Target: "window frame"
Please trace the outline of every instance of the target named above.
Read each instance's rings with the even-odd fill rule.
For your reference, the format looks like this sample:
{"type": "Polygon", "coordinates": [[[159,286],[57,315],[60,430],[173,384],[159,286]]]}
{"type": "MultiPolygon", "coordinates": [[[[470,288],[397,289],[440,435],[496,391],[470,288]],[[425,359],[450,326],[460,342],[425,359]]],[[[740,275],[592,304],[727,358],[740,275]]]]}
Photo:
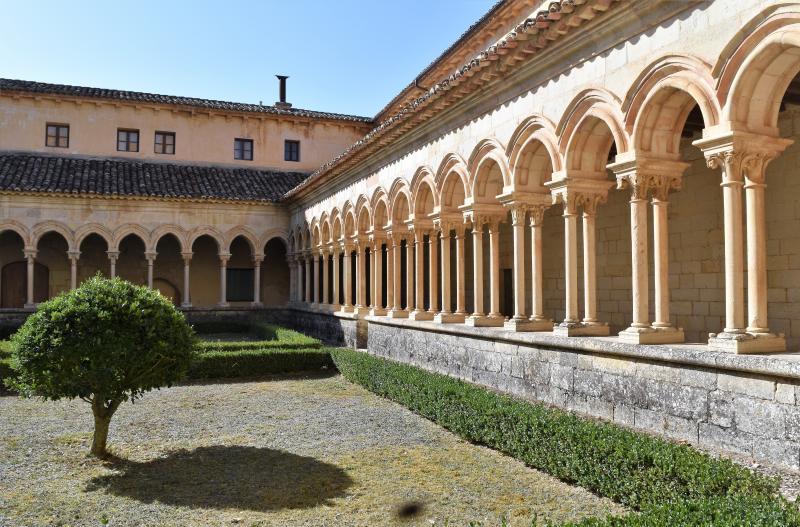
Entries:
{"type": "Polygon", "coordinates": [[[244,138],[234,138],[234,161],[253,161],[254,157],[254,142],[252,139],[244,138]],[[248,158],[243,155],[248,151],[243,146],[247,144],[250,144],[249,153],[250,157],[248,158]],[[241,148],[238,148],[239,144],[241,144],[241,148]],[[236,156],[240,154],[238,153],[241,152],[240,157],[236,156]]]}
{"type": "Polygon", "coordinates": [[[293,162],[300,162],[301,151],[300,148],[300,140],[286,139],[284,145],[284,161],[293,162]],[[291,158],[290,153],[292,153],[290,150],[290,145],[297,147],[294,149],[295,159],[291,158]]]}
{"type": "Polygon", "coordinates": [[[124,128],[117,128],[117,132],[116,143],[117,151],[122,152],[130,152],[137,153],[140,151],[141,141],[141,136],[140,129],[124,128]],[[136,149],[131,151],[130,146],[131,142],[130,137],[130,133],[136,133],[137,140],[136,143],[136,149]],[[120,132],[126,133],[126,137],[125,141],[126,149],[120,149],[120,132]]]}
{"type": "Polygon", "coordinates": [[[156,130],[154,133],[154,153],[161,155],[175,155],[176,151],[176,133],[167,131],[156,130]],[[158,145],[157,140],[159,135],[163,135],[165,140],[167,136],[168,137],[172,137],[172,152],[168,152],[163,148],[168,145],[165,141],[161,143],[162,151],[158,151],[158,145]]]}
{"type": "Polygon", "coordinates": [[[49,148],[69,148],[70,132],[70,125],[65,123],[61,123],[47,122],[45,128],[45,146],[49,148]],[[56,145],[50,145],[48,141],[50,137],[49,131],[50,127],[55,127],[56,131],[56,135],[54,136],[56,141],[56,145]],[[61,137],[59,133],[60,129],[66,129],[66,145],[62,146],[63,145],[58,144],[61,137]]]}

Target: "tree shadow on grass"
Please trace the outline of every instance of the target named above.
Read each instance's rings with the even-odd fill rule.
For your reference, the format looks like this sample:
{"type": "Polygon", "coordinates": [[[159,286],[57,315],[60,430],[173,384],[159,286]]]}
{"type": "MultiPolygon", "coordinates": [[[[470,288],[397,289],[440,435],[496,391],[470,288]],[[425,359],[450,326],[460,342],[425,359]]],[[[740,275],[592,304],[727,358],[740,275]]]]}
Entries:
{"type": "Polygon", "coordinates": [[[308,508],[328,504],[331,499],[343,496],[353,481],[342,468],[315,459],[273,449],[242,446],[213,446],[172,452],[167,457],[142,463],[119,459],[112,460],[111,464],[118,472],[111,475],[93,478],[88,484],[87,490],[104,490],[114,495],[132,498],[145,503],[158,502],[171,505],[202,508],[266,511],[308,508]]]}

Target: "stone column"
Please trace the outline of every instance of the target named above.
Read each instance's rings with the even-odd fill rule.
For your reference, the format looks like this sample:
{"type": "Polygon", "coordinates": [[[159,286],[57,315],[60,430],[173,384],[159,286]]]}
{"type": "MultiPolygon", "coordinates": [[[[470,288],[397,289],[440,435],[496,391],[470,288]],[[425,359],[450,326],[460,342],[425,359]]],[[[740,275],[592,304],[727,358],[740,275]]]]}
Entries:
{"type": "Polygon", "coordinates": [[[577,203],[565,202],[563,214],[564,219],[565,251],[565,319],[559,326],[567,328],[576,326],[579,322],[578,317],[577,265],[577,203]]]}
{"type": "Polygon", "coordinates": [[[330,253],[328,249],[323,249],[321,253],[323,265],[322,266],[322,304],[326,305],[326,306],[330,305],[329,288],[330,285],[329,280],[329,272],[330,268],[329,263],[329,259],[330,253]]]}
{"type": "Polygon", "coordinates": [[[305,303],[310,306],[312,302],[312,288],[311,279],[312,277],[311,272],[312,258],[312,254],[309,252],[304,255],[305,263],[305,303]]]}
{"type": "Polygon", "coordinates": [[[70,261],[70,289],[77,289],[77,265],[81,252],[78,250],[69,250],[68,253],[68,257],[70,261]]]}
{"type": "Polygon", "coordinates": [[[145,256],[147,263],[147,286],[152,289],[153,288],[154,272],[154,262],[158,254],[154,251],[145,252],[145,256]]]}
{"type": "Polygon", "coordinates": [[[513,280],[514,302],[514,313],[512,318],[505,322],[505,328],[516,331],[528,331],[529,320],[525,313],[526,290],[525,285],[525,235],[524,231],[527,206],[520,204],[511,204],[510,209],[512,220],[513,244],[513,280]]]}
{"type": "Polygon", "coordinates": [[[528,331],[551,331],[553,328],[553,321],[544,317],[543,302],[543,281],[542,228],[544,213],[547,207],[540,205],[529,207],[529,224],[531,235],[531,262],[532,292],[532,313],[529,320],[528,331]]]}
{"type": "Polygon", "coordinates": [[[295,299],[298,303],[302,303],[304,300],[304,293],[305,289],[304,284],[304,278],[303,274],[304,268],[304,262],[303,258],[302,253],[298,253],[295,255],[296,271],[296,282],[295,299]]]}
{"type": "Polygon", "coordinates": [[[669,259],[668,238],[668,189],[659,190],[655,192],[652,203],[654,230],[654,263],[655,283],[654,287],[655,297],[655,317],[652,327],[658,331],[672,334],[669,342],[680,342],[684,340],[683,330],[672,327],[670,320],[669,259]]]}
{"type": "Polygon", "coordinates": [[[500,306],[500,263],[499,240],[500,236],[498,220],[491,220],[488,224],[490,247],[490,258],[491,310],[488,317],[503,321],[503,317],[500,306]]]}
{"type": "Polygon", "coordinates": [[[620,333],[620,339],[636,343],[643,343],[648,340],[645,335],[653,332],[649,320],[649,267],[647,238],[648,234],[647,199],[649,181],[650,177],[638,170],[634,169],[618,177],[618,188],[628,187],[631,192],[630,203],[632,284],[632,322],[630,327],[620,333]]]}
{"type": "Polygon", "coordinates": [[[344,312],[351,312],[353,308],[352,289],[352,265],[351,261],[352,247],[349,245],[344,245],[343,264],[344,268],[343,271],[344,303],[342,310],[344,312]]]}
{"type": "Polygon", "coordinates": [[[424,301],[424,232],[419,228],[415,228],[414,232],[415,248],[415,297],[416,303],[413,312],[411,312],[410,317],[413,320],[428,320],[432,319],[432,315],[425,310],[424,301]]]}
{"type": "Polygon", "coordinates": [[[317,308],[321,305],[322,290],[320,276],[322,261],[321,263],[322,249],[317,248],[312,255],[313,281],[312,296],[312,307],[317,308]]]}
{"type": "Polygon", "coordinates": [[[439,271],[438,256],[438,234],[436,230],[430,230],[428,235],[429,257],[429,307],[428,311],[432,318],[438,310],[439,293],[438,292],[438,275],[439,271]]]}
{"type": "Polygon", "coordinates": [[[483,224],[479,218],[473,218],[472,223],[473,247],[473,272],[474,304],[474,312],[465,321],[466,324],[472,326],[481,326],[485,320],[483,300],[483,224]]]}
{"type": "Polygon", "coordinates": [[[401,302],[402,297],[401,286],[402,288],[401,259],[402,255],[401,247],[402,239],[399,234],[395,234],[389,239],[393,245],[392,256],[391,260],[393,261],[392,268],[392,272],[393,278],[392,282],[393,290],[393,299],[392,308],[388,315],[392,318],[407,318],[408,312],[403,310],[401,302]]]}
{"type": "Polygon", "coordinates": [[[26,301],[23,308],[32,309],[36,307],[34,300],[34,288],[35,266],[35,261],[38,251],[34,248],[27,248],[23,250],[27,263],[27,278],[26,301]]]}
{"type": "Polygon", "coordinates": [[[459,224],[454,227],[455,235],[456,259],[456,309],[455,314],[458,318],[458,322],[464,322],[466,316],[465,293],[465,253],[464,249],[465,237],[465,230],[463,225],[459,224]]]}
{"type": "Polygon", "coordinates": [[[192,252],[182,252],[181,255],[184,262],[184,281],[183,300],[181,306],[185,308],[192,307],[190,299],[190,265],[193,254],[192,252]]]}
{"type": "Polygon", "coordinates": [[[219,253],[220,265],[220,300],[217,307],[229,307],[227,300],[227,264],[231,256],[231,253],[219,253]]]}
{"type": "Polygon", "coordinates": [[[407,273],[407,281],[406,288],[407,298],[405,310],[408,316],[412,312],[414,304],[414,294],[415,288],[414,279],[415,273],[413,239],[413,235],[406,236],[406,251],[407,273]]]}
{"type": "Polygon", "coordinates": [[[366,289],[367,285],[366,281],[365,262],[365,246],[363,242],[357,240],[356,245],[356,262],[357,270],[355,279],[356,281],[356,289],[357,297],[355,311],[358,314],[366,314],[368,310],[366,304],[366,289]]]}
{"type": "MultiPolygon", "coordinates": [[[[457,323],[464,322],[465,316],[462,308],[462,313],[453,313],[451,282],[451,231],[453,227],[449,222],[444,222],[440,224],[441,236],[441,254],[442,286],[441,311],[435,315],[434,322],[441,323],[457,323]]],[[[456,241],[458,245],[459,238],[459,226],[456,224],[456,241]]],[[[456,279],[459,280],[458,273],[458,262],[457,263],[457,274],[456,279]]],[[[455,258],[458,260],[458,254],[455,258]]]]}
{"type": "Polygon", "coordinates": [[[383,306],[382,281],[382,270],[383,264],[382,259],[383,245],[381,240],[382,236],[376,233],[373,238],[371,253],[371,277],[372,289],[371,302],[372,306],[370,314],[374,316],[384,316],[386,312],[383,306]]]}
{"type": "Polygon", "coordinates": [[[332,270],[333,276],[332,291],[333,297],[331,300],[333,311],[339,311],[340,293],[340,249],[338,245],[334,245],[332,249],[332,260],[333,266],[332,270]]]}
{"type": "Polygon", "coordinates": [[[108,250],[107,255],[109,260],[110,270],[110,278],[116,278],[116,263],[120,253],[118,250],[108,250]]]}
{"type": "Polygon", "coordinates": [[[386,305],[385,305],[387,312],[395,307],[394,301],[395,293],[394,291],[395,287],[395,275],[394,266],[395,264],[394,259],[395,249],[392,234],[387,237],[386,259],[387,269],[386,275],[387,279],[386,292],[386,305]]]}
{"type": "Polygon", "coordinates": [[[584,335],[603,336],[609,335],[610,331],[607,324],[599,322],[597,318],[596,277],[596,216],[597,206],[605,200],[605,195],[594,194],[583,199],[583,252],[584,274],[584,303],[585,315],[582,321],[584,335]]]}
{"type": "Polygon", "coordinates": [[[254,268],[254,293],[253,297],[254,299],[251,305],[253,307],[260,307],[263,305],[261,301],[261,284],[260,280],[261,270],[261,266],[264,259],[264,255],[257,255],[253,258],[254,268]]]}

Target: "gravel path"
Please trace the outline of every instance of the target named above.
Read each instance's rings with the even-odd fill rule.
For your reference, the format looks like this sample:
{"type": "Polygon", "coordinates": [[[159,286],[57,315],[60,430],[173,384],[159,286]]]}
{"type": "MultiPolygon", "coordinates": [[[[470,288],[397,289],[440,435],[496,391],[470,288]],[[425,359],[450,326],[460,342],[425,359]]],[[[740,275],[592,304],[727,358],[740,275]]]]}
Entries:
{"type": "Polygon", "coordinates": [[[334,526],[423,525],[466,525],[476,519],[488,527],[498,525],[501,514],[507,516],[511,525],[531,526],[531,518],[561,522],[596,515],[625,513],[620,506],[544,475],[490,449],[467,444],[436,425],[337,376],[308,378],[294,377],[242,383],[190,385],[152,392],[135,404],[124,404],[113,419],[109,446],[120,460],[104,464],[85,457],[90,438],[91,418],[88,405],[81,402],[47,402],[0,396],[0,526],[117,526],[328,525],[334,526]]]}

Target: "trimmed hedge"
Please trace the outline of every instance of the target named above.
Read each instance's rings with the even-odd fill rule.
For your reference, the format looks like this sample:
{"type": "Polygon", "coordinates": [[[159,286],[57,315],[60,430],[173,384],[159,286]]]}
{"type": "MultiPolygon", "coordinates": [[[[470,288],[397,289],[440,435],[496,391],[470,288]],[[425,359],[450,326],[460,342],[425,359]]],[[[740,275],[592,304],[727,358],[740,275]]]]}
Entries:
{"type": "Polygon", "coordinates": [[[610,424],[585,419],[562,410],[501,395],[453,378],[352,350],[334,349],[332,354],[335,365],[346,378],[399,403],[470,441],[494,448],[569,483],[577,484],[625,505],[646,512],[619,519],[591,520],[585,526],[723,525],[730,519],[729,525],[799,525],[796,508],[777,496],[778,480],[760,476],[726,459],[716,459],[685,445],[676,444],[610,424]],[[772,523],[778,517],[782,523],[772,523]]]}
{"type": "Polygon", "coordinates": [[[330,350],[322,348],[265,348],[254,350],[226,351],[213,351],[200,353],[191,364],[188,374],[189,379],[202,379],[252,377],[263,375],[303,371],[319,370],[333,367],[330,350]]]}
{"type": "Polygon", "coordinates": [[[317,348],[321,347],[320,341],[293,330],[274,325],[256,322],[252,323],[227,322],[210,322],[193,325],[195,330],[198,334],[219,333],[239,333],[253,335],[259,339],[255,341],[198,341],[196,348],[201,353],[213,351],[234,351],[257,350],[269,348],[296,349],[307,348],[317,348]]]}
{"type": "Polygon", "coordinates": [[[9,391],[4,382],[4,380],[10,378],[14,373],[14,372],[11,366],[11,357],[12,343],[9,341],[5,340],[0,342],[0,393],[8,392],[9,391]]]}

